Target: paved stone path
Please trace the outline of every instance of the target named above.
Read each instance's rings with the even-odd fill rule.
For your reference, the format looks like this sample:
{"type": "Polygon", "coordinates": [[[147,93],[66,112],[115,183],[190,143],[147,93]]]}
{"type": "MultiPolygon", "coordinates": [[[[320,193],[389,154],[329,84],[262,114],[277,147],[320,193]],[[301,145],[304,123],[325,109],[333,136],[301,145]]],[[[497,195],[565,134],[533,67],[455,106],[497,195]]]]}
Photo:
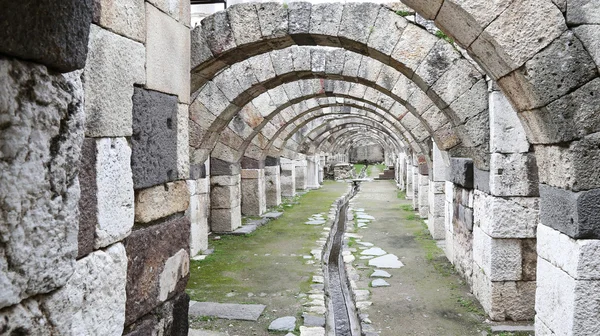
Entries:
{"type": "Polygon", "coordinates": [[[362,182],[361,191],[352,202],[352,207],[365,215],[358,215],[357,218],[368,216],[374,217],[367,228],[358,228],[356,232],[346,236],[356,238],[357,256],[366,249],[381,249],[389,254],[366,260],[358,258],[352,262],[360,277],[356,282],[359,289],[355,294],[361,313],[366,314],[367,318],[372,324],[363,324],[364,330],[371,335],[391,336],[406,335],[457,336],[480,335],[486,326],[482,325],[483,317],[472,313],[458,303],[458,298],[472,298],[457,276],[440,274],[426,258],[426,252],[415,237],[423,228],[420,220],[407,220],[406,217],[412,213],[400,209],[401,204],[410,204],[407,200],[397,198],[397,188],[392,181],[362,182]],[[370,278],[375,270],[390,266],[389,261],[399,268],[385,268],[390,277],[383,279],[370,278]],[[385,281],[389,286],[384,285],[381,281],[385,281]]]}

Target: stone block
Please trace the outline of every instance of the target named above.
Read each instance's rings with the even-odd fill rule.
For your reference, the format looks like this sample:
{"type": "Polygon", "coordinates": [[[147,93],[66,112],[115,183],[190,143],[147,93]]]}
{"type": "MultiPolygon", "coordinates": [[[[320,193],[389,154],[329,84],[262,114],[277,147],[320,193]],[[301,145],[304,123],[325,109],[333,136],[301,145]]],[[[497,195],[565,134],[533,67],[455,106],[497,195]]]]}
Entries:
{"type": "Polygon", "coordinates": [[[208,249],[208,237],[209,231],[208,222],[210,202],[209,198],[210,194],[204,193],[202,194],[193,195],[190,197],[189,216],[191,224],[190,233],[190,256],[194,256],[200,252],[200,251],[208,249]]]}
{"type": "Polygon", "coordinates": [[[189,27],[191,18],[190,17],[190,6],[187,0],[148,0],[148,2],[152,4],[163,12],[167,14],[176,20],[189,27]]]}
{"type": "Polygon", "coordinates": [[[536,227],[539,223],[539,198],[535,197],[495,197],[475,189],[474,212],[475,225],[481,228],[482,231],[493,238],[535,238],[536,227]]]}
{"type": "Polygon", "coordinates": [[[211,209],[230,209],[239,206],[241,201],[241,188],[239,183],[235,185],[231,186],[225,185],[218,185],[211,181],[211,209]]]}
{"type": "Polygon", "coordinates": [[[295,186],[296,190],[305,190],[307,187],[307,171],[306,160],[299,160],[301,161],[296,161],[295,172],[295,186]],[[303,164],[304,165],[299,165],[299,164],[303,164]]]}
{"type": "Polygon", "coordinates": [[[33,0],[16,1],[4,0],[0,4],[2,11],[0,18],[2,25],[0,32],[0,39],[3,43],[0,47],[0,53],[40,63],[64,73],[84,68],[88,51],[88,41],[93,12],[93,0],[69,0],[58,2],[41,2],[33,0]],[[53,18],[50,20],[39,20],[40,17],[53,18]]]}
{"type": "Polygon", "coordinates": [[[300,43],[303,41],[307,42],[310,41],[310,37],[308,35],[310,27],[310,23],[311,9],[312,5],[307,2],[292,2],[288,4],[288,32],[292,37],[296,43],[300,45],[305,44],[315,44],[313,43],[300,43]]]}
{"type": "Polygon", "coordinates": [[[190,195],[189,190],[185,181],[177,181],[148,188],[137,192],[135,200],[135,221],[138,223],[148,223],[155,220],[166,217],[170,215],[188,210],[190,195]]]}
{"type": "Polygon", "coordinates": [[[46,335],[54,334],[67,335],[102,335],[106,334],[117,335],[122,334],[125,315],[125,290],[127,266],[127,261],[123,244],[115,244],[105,250],[95,251],[77,262],[74,273],[64,287],[45,296],[25,300],[21,303],[5,309],[0,314],[2,318],[0,323],[3,333],[11,334],[46,335]]]}
{"type": "Polygon", "coordinates": [[[210,216],[210,227],[212,232],[230,232],[236,229],[241,226],[241,207],[239,205],[233,208],[219,209],[211,209],[210,216]]]}
{"type": "Polygon", "coordinates": [[[177,123],[178,107],[176,97],[162,93],[141,88],[135,88],[133,99],[133,131],[132,140],[132,166],[134,185],[135,189],[140,189],[175,180],[177,176],[177,123]]]}
{"type": "Polygon", "coordinates": [[[265,178],[265,169],[242,169],[241,192],[241,211],[243,215],[259,216],[266,211],[266,201],[265,178]],[[251,172],[253,177],[244,177],[244,171],[251,172]]]}
{"type": "Polygon", "coordinates": [[[584,137],[582,140],[571,142],[568,146],[535,146],[535,154],[538,167],[540,183],[551,185],[557,187],[574,191],[587,190],[600,187],[600,134],[595,134],[584,137]]]}
{"type": "Polygon", "coordinates": [[[227,12],[229,19],[231,29],[236,45],[240,46],[260,40],[261,36],[260,25],[256,8],[254,3],[241,3],[227,8],[227,12]]]}
{"type": "Polygon", "coordinates": [[[314,4],[312,7],[310,19],[310,26],[309,31],[312,38],[317,45],[339,47],[340,43],[337,35],[343,13],[344,4],[340,3],[324,3],[320,4],[314,4]]]}
{"type": "Polygon", "coordinates": [[[586,50],[588,51],[600,70],[600,29],[599,25],[583,25],[572,28],[575,34],[583,44],[586,50]]]}
{"type": "Polygon", "coordinates": [[[287,42],[281,42],[282,44],[272,41],[273,45],[279,47],[274,49],[279,49],[283,46],[291,45],[291,39],[287,38],[288,30],[288,12],[287,7],[282,4],[274,2],[268,3],[259,3],[255,4],[258,15],[260,26],[260,30],[263,38],[273,39],[276,38],[283,38],[287,42]]]}
{"type": "Polygon", "coordinates": [[[214,176],[232,176],[240,174],[240,166],[238,163],[234,163],[228,162],[211,156],[210,160],[211,174],[211,178],[214,176]]]}
{"type": "Polygon", "coordinates": [[[268,207],[275,207],[281,205],[281,187],[280,172],[280,168],[277,164],[277,166],[265,166],[265,183],[266,205],[268,207]]]}
{"type": "Polygon", "coordinates": [[[466,158],[450,158],[450,167],[449,178],[452,183],[463,187],[469,189],[473,189],[473,160],[466,158]]]}
{"type": "Polygon", "coordinates": [[[498,80],[499,86],[512,98],[512,102],[518,111],[524,111],[542,107],[559,98],[588,82],[597,76],[597,66],[582,44],[572,31],[568,30],[548,46],[525,63],[524,67],[498,80]],[[560,74],[553,69],[561,69],[560,74]]]}
{"type": "Polygon", "coordinates": [[[489,171],[481,170],[476,167],[474,167],[474,189],[481,191],[485,193],[490,193],[490,173],[489,171]]]}
{"type": "Polygon", "coordinates": [[[566,13],[566,20],[569,25],[590,24],[600,24],[600,3],[594,0],[567,0],[566,3],[567,10],[566,13]]]}
{"type": "Polygon", "coordinates": [[[188,218],[184,216],[134,231],[125,241],[128,261],[127,280],[127,296],[125,325],[129,325],[151,311],[163,302],[184,290],[187,282],[189,269],[189,249],[190,223],[188,218]]]}
{"type": "Polygon", "coordinates": [[[78,250],[78,258],[81,258],[94,250],[96,226],[98,222],[97,218],[98,208],[97,190],[98,186],[96,177],[97,173],[96,171],[97,155],[96,140],[92,138],[88,138],[83,141],[81,149],[81,156],[79,178],[80,188],[79,211],[78,250]]]}
{"type": "Polygon", "coordinates": [[[123,335],[128,336],[166,335],[175,336],[187,336],[189,330],[188,311],[190,303],[190,297],[185,293],[181,293],[156,308],[148,314],[144,316],[139,320],[128,326],[123,335]]]}
{"type": "Polygon", "coordinates": [[[409,23],[403,31],[401,36],[391,55],[392,62],[398,62],[401,66],[400,71],[406,76],[410,78],[420,64],[439,39],[424,29],[409,23]],[[414,41],[419,41],[419,43],[414,43],[414,41]]]}
{"type": "Polygon", "coordinates": [[[592,239],[574,239],[546,225],[539,225],[537,230],[538,248],[539,257],[544,259],[561,270],[569,274],[569,276],[577,280],[600,280],[600,240],[592,239]]]}
{"type": "Polygon", "coordinates": [[[93,137],[107,137],[130,136],[132,132],[132,96],[134,92],[134,84],[142,84],[146,83],[145,64],[145,49],[144,45],[101,28],[93,24],[90,29],[89,46],[89,52],[84,71],[85,80],[84,87],[86,96],[85,100],[86,120],[86,136],[93,137]]]}
{"type": "Polygon", "coordinates": [[[478,227],[474,227],[473,232],[473,260],[481,269],[490,281],[515,281],[522,280],[522,260],[521,241],[518,239],[500,239],[491,237],[478,227]]]}
{"type": "Polygon", "coordinates": [[[190,155],[189,148],[190,150],[189,131],[189,106],[185,104],[178,104],[177,123],[177,175],[179,179],[185,179],[189,178],[190,170],[190,155]]]}
{"type": "Polygon", "coordinates": [[[520,321],[532,320],[538,308],[537,304],[534,305],[536,293],[536,281],[504,281],[498,282],[490,281],[486,274],[475,264],[475,269],[473,273],[473,293],[483,307],[485,311],[493,321],[503,321],[507,320],[520,321]]]}
{"type": "Polygon", "coordinates": [[[397,15],[394,11],[382,6],[368,38],[367,45],[369,48],[369,55],[374,58],[379,60],[385,63],[389,63],[389,56],[394,49],[408,23],[408,22],[404,17],[397,15]]]}
{"type": "Polygon", "coordinates": [[[600,333],[600,327],[597,322],[600,317],[600,307],[598,303],[598,296],[600,292],[600,281],[587,281],[575,280],[566,273],[542,258],[538,258],[538,275],[535,303],[537,320],[541,320],[555,335],[594,335],[600,333]]]}
{"type": "Polygon", "coordinates": [[[599,214],[597,210],[600,206],[600,189],[593,189],[588,191],[576,192],[550,186],[544,184],[540,184],[540,222],[565,234],[570,237],[577,239],[596,239],[600,238],[599,214]]]}
{"type": "Polygon", "coordinates": [[[100,0],[93,0],[94,8],[93,22],[104,28],[126,37],[130,38],[139,42],[144,43],[146,36],[145,7],[144,0],[128,0],[122,1],[100,0]]]}
{"type": "Polygon", "coordinates": [[[241,180],[241,175],[237,174],[239,175],[226,175],[212,176],[210,177],[210,181],[211,187],[215,185],[224,186],[234,186],[239,185],[239,184],[241,180]]]}
{"type": "Polygon", "coordinates": [[[149,89],[176,95],[178,96],[179,102],[186,103],[190,102],[190,34],[189,28],[173,19],[147,2],[146,8],[146,87],[149,89]]]}
{"type": "Polygon", "coordinates": [[[51,291],[64,285],[73,273],[78,244],[78,203],[80,192],[78,174],[81,146],[84,136],[84,126],[83,91],[79,72],[62,75],[47,71],[46,67],[0,57],[0,107],[0,117],[3,126],[0,135],[0,230],[3,251],[0,260],[0,308],[15,304],[30,296],[51,291]]]}
{"type": "Polygon", "coordinates": [[[365,53],[367,52],[367,42],[371,34],[375,29],[375,22],[380,11],[381,5],[373,3],[346,3],[343,8],[340,25],[337,34],[344,49],[365,53]]]}
{"type": "MultiPolygon", "coordinates": [[[[466,283],[470,286],[472,285],[473,267],[473,234],[463,225],[457,225],[456,221],[453,221],[452,226],[453,226],[451,240],[453,240],[452,244],[453,256],[453,263],[457,272],[465,279],[466,283]]],[[[456,219],[456,213],[454,215],[456,219]]]]}
{"type": "Polygon", "coordinates": [[[530,145],[526,137],[525,131],[516,113],[504,95],[501,91],[494,91],[489,94],[490,131],[490,151],[493,153],[521,153],[528,152],[530,145]]]}
{"type": "Polygon", "coordinates": [[[533,153],[519,154],[508,154],[492,153],[490,163],[490,191],[492,195],[499,196],[538,196],[538,168],[536,164],[536,157],[533,153]]]}
{"type": "Polygon", "coordinates": [[[99,139],[89,139],[85,141],[95,141],[95,166],[82,166],[81,168],[94,175],[95,180],[89,185],[82,185],[82,193],[87,199],[94,197],[89,195],[94,192],[97,204],[91,208],[97,210],[92,214],[90,209],[81,209],[91,223],[95,224],[95,238],[94,249],[107,246],[123,239],[128,236],[133,226],[134,212],[133,214],[134,194],[132,176],[130,164],[131,151],[128,142],[125,138],[103,138],[99,139]]]}
{"type": "Polygon", "coordinates": [[[541,3],[535,0],[526,0],[512,3],[496,18],[486,27],[484,31],[470,46],[468,50],[478,57],[488,57],[478,64],[483,64],[486,71],[495,80],[518,68],[557,38],[566,30],[563,13],[550,1],[541,3]]]}

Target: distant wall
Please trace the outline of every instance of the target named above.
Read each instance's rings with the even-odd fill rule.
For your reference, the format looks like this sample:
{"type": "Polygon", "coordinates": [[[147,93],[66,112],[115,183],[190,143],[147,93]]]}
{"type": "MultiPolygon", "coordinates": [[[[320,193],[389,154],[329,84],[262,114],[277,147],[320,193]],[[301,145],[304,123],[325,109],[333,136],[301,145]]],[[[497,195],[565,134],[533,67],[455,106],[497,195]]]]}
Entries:
{"type": "Polygon", "coordinates": [[[382,147],[378,145],[370,145],[366,146],[355,147],[350,149],[349,157],[349,161],[352,163],[362,162],[366,160],[371,163],[380,162],[384,162],[384,151],[382,147]]]}

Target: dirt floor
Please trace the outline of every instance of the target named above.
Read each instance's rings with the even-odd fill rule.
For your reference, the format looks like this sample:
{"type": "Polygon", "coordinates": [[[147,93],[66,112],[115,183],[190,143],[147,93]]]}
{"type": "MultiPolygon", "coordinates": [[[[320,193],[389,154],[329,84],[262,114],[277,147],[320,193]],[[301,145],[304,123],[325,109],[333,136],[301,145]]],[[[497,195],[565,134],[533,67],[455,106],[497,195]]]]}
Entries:
{"type": "Polygon", "coordinates": [[[295,205],[282,207],[285,214],[278,219],[270,222],[248,236],[221,236],[221,240],[210,240],[209,245],[215,252],[202,261],[191,261],[190,270],[191,274],[187,290],[192,300],[228,303],[246,303],[263,304],[267,306],[258,322],[235,321],[206,318],[191,319],[191,328],[225,331],[230,335],[248,336],[253,335],[281,335],[281,333],[271,333],[267,331],[268,324],[276,318],[286,316],[296,316],[298,325],[301,323],[302,301],[298,296],[309,291],[316,264],[308,264],[303,256],[310,255],[310,250],[316,248],[316,242],[323,231],[323,225],[312,226],[304,224],[311,215],[322,212],[326,217],[332,203],[346,191],[349,186],[345,183],[327,181],[321,189],[312,191],[292,201],[295,205]]]}

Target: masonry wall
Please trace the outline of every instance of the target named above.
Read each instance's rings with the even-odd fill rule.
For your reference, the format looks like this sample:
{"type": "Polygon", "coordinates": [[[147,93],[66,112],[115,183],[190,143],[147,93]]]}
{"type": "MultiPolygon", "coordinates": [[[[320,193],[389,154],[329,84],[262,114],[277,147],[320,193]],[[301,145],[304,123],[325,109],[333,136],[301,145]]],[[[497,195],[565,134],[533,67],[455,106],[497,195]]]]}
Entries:
{"type": "Polygon", "coordinates": [[[380,163],[385,161],[383,148],[379,145],[369,145],[367,146],[360,146],[351,148],[349,152],[349,161],[352,163],[360,163],[366,161],[370,163],[380,163]]]}
{"type": "Polygon", "coordinates": [[[187,296],[183,291],[187,281],[190,234],[188,172],[188,151],[187,128],[190,78],[189,2],[183,1],[135,0],[123,1],[65,1],[36,3],[36,17],[30,14],[23,3],[3,1],[3,10],[11,14],[0,48],[1,117],[8,126],[1,133],[0,185],[2,242],[6,242],[0,261],[0,330],[9,334],[59,335],[181,335],[187,333],[187,296]],[[54,18],[43,22],[39,21],[40,16],[54,18]]]}

